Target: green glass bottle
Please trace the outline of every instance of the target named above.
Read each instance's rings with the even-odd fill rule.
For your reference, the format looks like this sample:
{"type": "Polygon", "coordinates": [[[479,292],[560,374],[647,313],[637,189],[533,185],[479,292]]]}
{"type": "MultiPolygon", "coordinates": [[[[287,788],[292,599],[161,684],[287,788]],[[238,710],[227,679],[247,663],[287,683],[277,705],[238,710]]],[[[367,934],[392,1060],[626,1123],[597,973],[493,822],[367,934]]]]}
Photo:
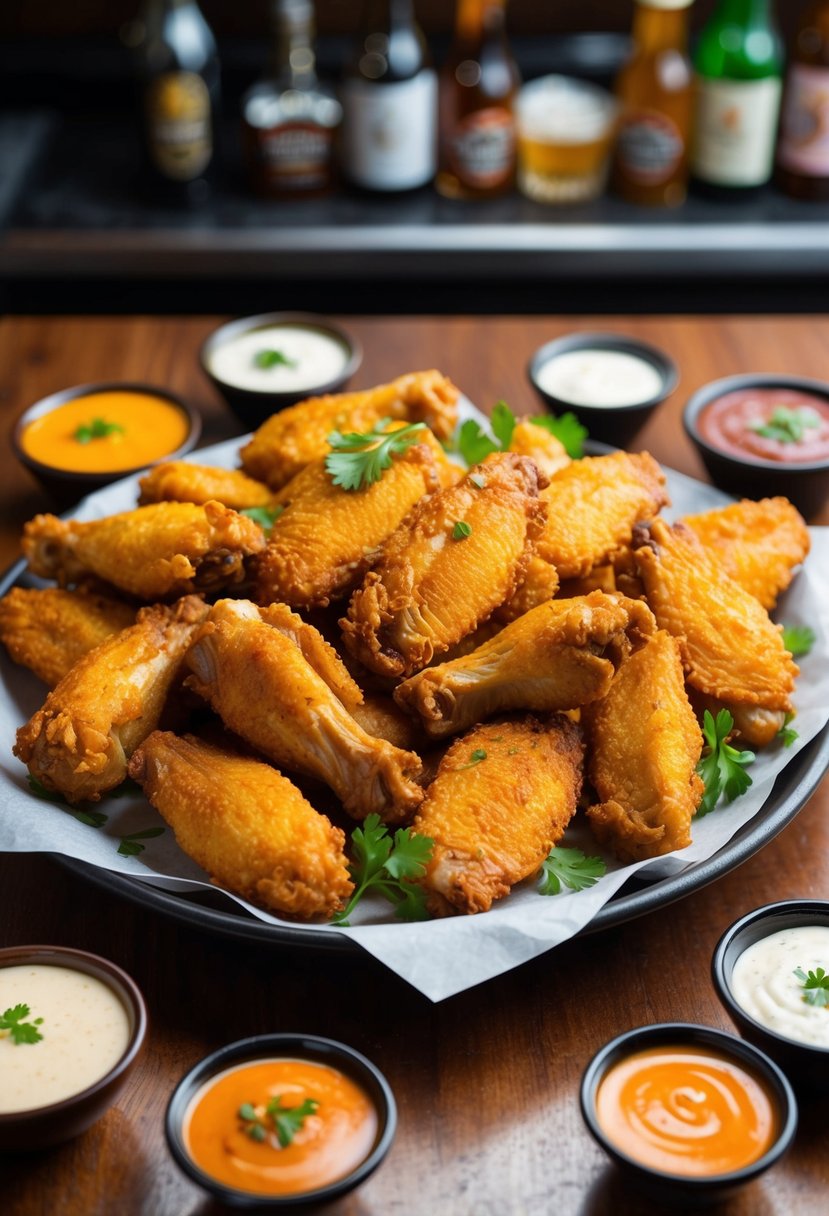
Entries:
{"type": "Polygon", "coordinates": [[[771,0],[721,0],[702,31],[695,52],[695,117],[691,156],[693,178],[718,193],[738,196],[765,184],[771,177],[782,86],[783,46],[771,13],[771,0]]]}

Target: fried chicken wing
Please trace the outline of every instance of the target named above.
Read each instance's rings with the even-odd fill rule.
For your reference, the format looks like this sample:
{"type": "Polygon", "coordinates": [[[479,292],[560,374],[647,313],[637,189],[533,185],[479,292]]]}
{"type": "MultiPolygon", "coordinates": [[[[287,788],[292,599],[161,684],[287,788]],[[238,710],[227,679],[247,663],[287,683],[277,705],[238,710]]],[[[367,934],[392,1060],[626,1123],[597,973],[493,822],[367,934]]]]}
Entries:
{"type": "Polygon", "coordinates": [[[473,653],[422,671],[399,685],[394,694],[396,702],[420,719],[427,734],[434,739],[459,732],[489,716],[512,709],[547,711],[574,709],[604,696],[623,657],[656,627],[651,612],[643,602],[608,596],[598,591],[584,598],[548,601],[514,621],[473,653]]]}
{"type": "Polygon", "coordinates": [[[63,586],[77,582],[81,577],[93,575],[138,598],[150,601],[180,595],[196,590],[217,590],[240,582],[244,575],[244,558],[265,548],[264,531],[252,520],[212,501],[203,505],[162,502],[88,522],[66,521],[52,515],[38,515],[24,526],[23,552],[34,574],[56,580],[63,586]]]}
{"type": "Polygon", "coordinates": [[[440,485],[433,452],[426,444],[417,443],[396,458],[377,482],[352,492],[334,484],[322,457],[306,465],[280,493],[285,508],[274,524],[266,549],[252,562],[255,598],[263,605],[278,600],[300,608],[322,607],[352,591],[378,556],[382,544],[424,494],[433,492],[440,485]]]}
{"type": "Polygon", "coordinates": [[[71,803],[99,800],[102,794],[124,781],[130,755],[157,726],[168,693],[180,669],[181,660],[208,608],[198,596],[188,596],[171,606],[157,605],[140,610],[134,624],[109,638],[77,661],[46,699],[44,706],[18,732],[14,752],[47,789],[59,792],[71,803]]]}
{"type": "Polygon", "coordinates": [[[130,760],[129,775],[141,784],[147,797],[173,831],[180,848],[209,873],[212,882],[272,912],[301,920],[326,918],[337,911],[353,890],[344,853],[344,833],[310,805],[291,781],[269,765],[255,759],[228,752],[192,736],[180,738],[169,732],[154,731],[130,760]]]}
{"type": "Polygon", "coordinates": [[[548,507],[545,527],[537,543],[538,554],[555,566],[561,579],[582,578],[595,566],[604,563],[616,549],[630,542],[634,524],[655,516],[669,501],[661,468],[647,452],[632,455],[620,450],[607,456],[589,457],[571,462],[557,472],[540,495],[548,507]]]}
{"type": "Polygon", "coordinates": [[[337,794],[349,814],[360,819],[375,811],[389,823],[406,819],[422,799],[422,791],[415,780],[421,769],[419,757],[369,735],[361,728],[290,636],[268,621],[266,608],[262,613],[249,601],[219,600],[186,657],[191,674],[185,683],[211,704],[225,725],[278,765],[321,780],[337,794]]]}
{"type": "Polygon", "coordinates": [[[397,706],[391,697],[377,693],[366,693],[361,704],[349,709],[352,715],[358,723],[368,734],[385,740],[397,747],[406,751],[418,751],[426,741],[417,723],[397,706]]]}
{"type": "Polygon", "coordinates": [[[435,913],[488,911],[493,901],[507,894],[513,885],[536,872],[573,817],[580,791],[583,749],[578,728],[564,718],[542,721],[529,717],[479,726],[449,747],[413,823],[413,832],[430,837],[436,843],[422,882],[427,891],[430,908],[435,913]]]}
{"type": "Polygon", "coordinates": [[[743,739],[759,747],[768,741],[769,714],[774,714],[779,728],[792,708],[791,695],[798,669],[784,646],[780,632],[756,598],[732,580],[687,527],[679,523],[670,528],[663,520],[657,520],[637,530],[633,542],[637,566],[651,607],[659,625],[678,640],[688,685],[741,719],[743,739]],[[751,723],[762,721],[764,729],[752,732],[751,723]]]}
{"type": "Polygon", "coordinates": [[[364,702],[363,692],[348,671],[336,650],[315,627],[305,621],[286,604],[276,603],[258,608],[259,617],[292,641],[308,663],[348,710],[352,713],[364,702]]]}
{"type": "Polygon", "coordinates": [[[259,507],[269,507],[275,498],[269,487],[253,479],[240,470],[229,470],[211,466],[203,466],[180,460],[156,464],[139,481],[140,493],[139,504],[143,505],[165,501],[192,503],[203,505],[212,499],[236,511],[259,507]]]}
{"type": "Polygon", "coordinates": [[[705,787],[695,770],[702,751],[702,732],[687,697],[678,642],[662,629],[647,639],[641,648],[623,660],[604,698],[589,707],[583,717],[588,743],[588,775],[601,801],[586,811],[596,839],[624,861],[639,861],[686,847],[691,841],[690,824],[705,787]]]}
{"type": "Polygon", "coordinates": [[[367,390],[311,398],[273,415],[255,433],[241,451],[241,460],[245,472],[276,490],[280,489],[307,464],[325,455],[329,449],[327,437],[332,431],[365,433],[383,418],[413,422],[425,421],[440,439],[448,439],[453,432],[457,416],[458,391],[449,379],[436,370],[405,374],[389,383],[367,390]]]}
{"type": "Polygon", "coordinates": [[[804,560],[810,549],[810,540],[806,523],[787,498],[778,497],[758,501],[744,500],[721,509],[687,517],[683,521],[731,578],[758,599],[765,609],[771,611],[781,593],[791,582],[795,568],[804,560]]]}
{"type": "Polygon", "coordinates": [[[14,587],[0,602],[0,638],[14,661],[26,667],[51,688],[63,678],[78,659],[112,635],[131,625],[135,619],[135,609],[119,600],[83,591],[70,591],[58,588],[32,589],[14,587]]]}
{"type": "Polygon", "coordinates": [[[558,577],[555,567],[533,553],[529,560],[524,578],[513,594],[500,606],[496,608],[490,617],[448,651],[445,657],[446,661],[470,654],[492,638],[508,624],[555,596],[559,586],[558,577]]]}
{"type": "Polygon", "coordinates": [[[529,416],[517,419],[509,444],[508,450],[533,459],[543,474],[549,479],[562,468],[569,464],[571,459],[561,441],[543,426],[536,424],[529,416]]]}
{"type": "Polygon", "coordinates": [[[532,460],[509,453],[501,453],[496,461],[475,467],[462,481],[421,501],[383,546],[379,562],[352,597],[346,618],[341,621],[345,646],[370,670],[389,676],[408,675],[420,669],[487,619],[523,582],[536,537],[544,521],[538,493],[539,473],[532,460]]]}

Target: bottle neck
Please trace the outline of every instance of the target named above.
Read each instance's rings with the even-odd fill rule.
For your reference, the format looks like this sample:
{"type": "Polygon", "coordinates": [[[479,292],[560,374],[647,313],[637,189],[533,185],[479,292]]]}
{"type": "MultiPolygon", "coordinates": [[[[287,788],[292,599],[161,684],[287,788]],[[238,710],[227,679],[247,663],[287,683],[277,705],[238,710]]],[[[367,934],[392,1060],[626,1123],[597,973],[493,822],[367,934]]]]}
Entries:
{"type": "Polygon", "coordinates": [[[638,51],[651,52],[669,49],[685,51],[687,47],[688,35],[688,6],[677,9],[664,9],[651,7],[645,2],[641,2],[636,5],[633,26],[633,39],[638,51]]]}
{"type": "Polygon", "coordinates": [[[274,35],[272,59],[273,75],[291,87],[301,89],[311,87],[316,83],[315,58],[313,49],[314,29],[312,5],[298,0],[277,0],[273,12],[273,25],[274,35]]]}
{"type": "Polygon", "coordinates": [[[771,0],[720,0],[712,19],[714,25],[734,25],[749,29],[755,29],[759,27],[769,28],[772,24],[771,9],[771,0]]]}

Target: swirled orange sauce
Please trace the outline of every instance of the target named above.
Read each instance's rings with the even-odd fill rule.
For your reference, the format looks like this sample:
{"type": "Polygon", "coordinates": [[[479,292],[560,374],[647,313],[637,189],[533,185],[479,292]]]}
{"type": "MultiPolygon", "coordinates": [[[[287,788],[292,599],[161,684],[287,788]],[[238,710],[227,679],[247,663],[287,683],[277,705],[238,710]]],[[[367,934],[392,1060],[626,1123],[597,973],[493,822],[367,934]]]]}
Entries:
{"type": "Polygon", "coordinates": [[[374,1145],[378,1128],[377,1110],[365,1092],[339,1070],[313,1061],[277,1058],[248,1063],[226,1070],[210,1080],[196,1093],[185,1115],[183,1130],[185,1144],[195,1164],[217,1181],[235,1189],[263,1195],[286,1195],[312,1191],[346,1176],[368,1156],[374,1145]],[[319,1102],[316,1112],[308,1116],[290,1144],[281,1148],[276,1135],[268,1131],[265,1141],[252,1140],[238,1114],[242,1105],[253,1104],[267,1126],[264,1110],[271,1099],[281,1096],[281,1106],[299,1106],[307,1098],[319,1102]]]}
{"type": "Polygon", "coordinates": [[[109,473],[142,467],[175,451],[184,443],[189,431],[189,420],[183,410],[164,397],[128,390],[112,390],[76,397],[33,420],[23,430],[20,441],[22,448],[29,456],[45,465],[72,472],[109,473]],[[88,427],[99,419],[112,428],[106,435],[82,442],[76,437],[79,429],[88,427]]]}
{"type": "Polygon", "coordinates": [[[600,1084],[596,1099],[596,1113],[601,1128],[619,1150],[642,1164],[669,1174],[685,1176],[716,1176],[731,1173],[759,1159],[770,1148],[777,1135],[778,1117],[775,1105],[761,1081],[735,1061],[707,1050],[667,1045],[632,1054],[611,1068],[600,1084]]]}

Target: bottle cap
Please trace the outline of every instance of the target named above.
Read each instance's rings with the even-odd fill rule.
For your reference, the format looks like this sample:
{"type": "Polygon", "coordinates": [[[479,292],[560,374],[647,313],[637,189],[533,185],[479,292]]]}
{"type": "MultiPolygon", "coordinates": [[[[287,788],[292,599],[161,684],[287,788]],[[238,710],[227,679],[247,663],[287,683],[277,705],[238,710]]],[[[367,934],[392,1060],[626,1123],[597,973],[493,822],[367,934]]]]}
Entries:
{"type": "Polygon", "coordinates": [[[636,0],[642,6],[663,10],[677,10],[690,7],[694,0],[636,0]]]}

